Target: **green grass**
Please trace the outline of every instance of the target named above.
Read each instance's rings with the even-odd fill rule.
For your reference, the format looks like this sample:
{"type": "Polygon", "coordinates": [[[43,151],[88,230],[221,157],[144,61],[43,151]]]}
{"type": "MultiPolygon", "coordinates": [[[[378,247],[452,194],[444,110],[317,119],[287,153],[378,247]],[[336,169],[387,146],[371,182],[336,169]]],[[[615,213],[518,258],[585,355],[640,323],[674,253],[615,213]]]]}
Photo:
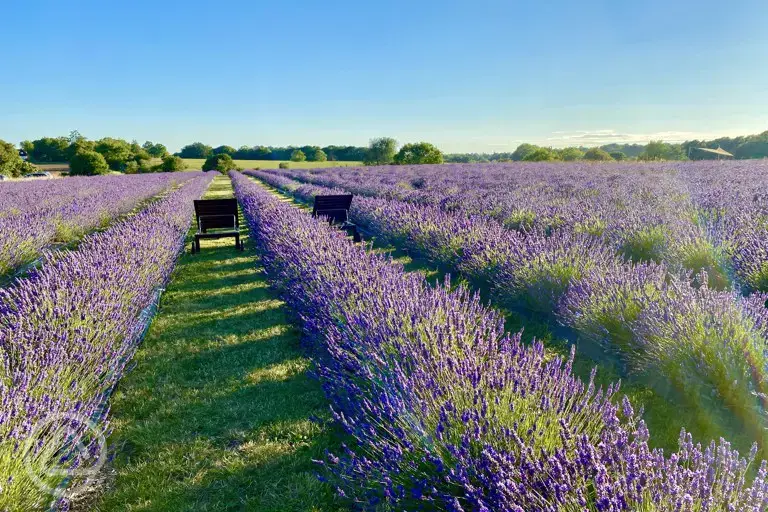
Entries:
{"type": "MultiPolygon", "coordinates": [[[[362,162],[340,162],[336,161],[316,162],[307,162],[288,162],[290,168],[299,169],[327,168],[330,167],[350,167],[363,166],[362,162]]],[[[274,169],[278,168],[280,163],[285,161],[273,160],[234,160],[235,164],[244,169],[252,169],[258,167],[262,169],[274,169]]],[[[188,169],[200,170],[205,160],[203,159],[183,159],[188,169]]]]}
{"type": "MultiPolygon", "coordinates": [[[[331,488],[317,480],[314,459],[321,459],[325,449],[339,450],[339,434],[327,423],[321,425],[310,420],[312,416],[328,419],[328,406],[318,382],[306,375],[311,362],[302,354],[299,331],[291,325],[285,306],[269,287],[256,257],[246,241],[246,252],[237,252],[231,239],[202,242],[202,253],[183,256],[162,301],[161,307],[136,357],[136,368],[126,376],[112,401],[113,432],[109,444],[115,448],[114,480],[92,509],[98,511],[319,511],[344,510],[344,506],[335,499],[331,488]]],[[[205,198],[232,197],[231,184],[226,176],[217,176],[205,198]]]]}

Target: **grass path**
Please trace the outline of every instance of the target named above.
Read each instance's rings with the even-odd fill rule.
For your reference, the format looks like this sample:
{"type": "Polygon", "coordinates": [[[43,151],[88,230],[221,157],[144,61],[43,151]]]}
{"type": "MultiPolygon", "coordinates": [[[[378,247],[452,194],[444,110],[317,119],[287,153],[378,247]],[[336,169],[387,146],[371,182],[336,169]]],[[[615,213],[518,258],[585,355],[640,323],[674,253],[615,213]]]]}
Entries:
{"type": "MultiPolygon", "coordinates": [[[[306,374],[310,362],[302,355],[299,331],[290,324],[285,306],[269,287],[246,237],[246,252],[235,251],[233,240],[203,241],[200,255],[184,254],[162,299],[160,311],[135,359],[136,368],[124,379],[112,402],[114,432],[109,442],[116,451],[114,480],[93,511],[329,511],[342,509],[330,488],[316,479],[313,459],[322,458],[325,449],[338,449],[337,433],[310,420],[311,416],[328,417],[327,406],[320,385],[306,374]]],[[[225,176],[216,177],[205,198],[232,197],[231,182],[225,176]]]]}

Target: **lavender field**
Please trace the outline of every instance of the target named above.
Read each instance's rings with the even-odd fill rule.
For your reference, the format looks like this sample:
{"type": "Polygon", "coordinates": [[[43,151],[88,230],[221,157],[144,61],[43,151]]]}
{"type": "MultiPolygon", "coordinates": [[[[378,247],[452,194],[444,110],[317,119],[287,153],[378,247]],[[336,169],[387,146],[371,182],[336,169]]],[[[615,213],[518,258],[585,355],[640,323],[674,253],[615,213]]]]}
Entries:
{"type": "MultiPolygon", "coordinates": [[[[488,289],[492,303],[565,328],[579,355],[585,351],[595,362],[618,366],[624,378],[639,380],[680,407],[708,438],[737,438],[745,453],[766,454],[766,344],[768,340],[766,222],[768,164],[756,161],[593,165],[589,164],[520,164],[427,166],[245,172],[306,202],[318,194],[352,192],[356,195],[350,216],[368,235],[425,257],[474,285],[488,289]]],[[[558,419],[560,429],[527,424],[508,412],[518,407],[495,396],[491,402],[473,394],[466,411],[448,399],[430,421],[427,412],[413,413],[424,421],[416,430],[435,428],[430,437],[433,441],[451,433],[444,455],[451,461],[459,460],[458,446],[473,452],[498,471],[501,467],[495,454],[499,447],[482,436],[498,428],[521,440],[518,448],[504,454],[511,466],[528,463],[521,453],[537,453],[542,447],[519,433],[572,437],[562,428],[573,423],[566,414],[558,419]],[[484,424],[469,430],[463,429],[478,412],[484,424]]],[[[415,463],[409,429],[396,432],[398,448],[387,447],[394,432],[371,432],[369,422],[384,413],[377,411],[354,423],[351,409],[342,409],[341,418],[366,450],[383,441],[387,460],[398,452],[415,472],[399,497],[407,500],[410,487],[423,494],[416,477],[433,454],[415,463]]],[[[476,503],[467,509],[516,510],[505,493],[510,484],[479,476],[477,468],[463,483],[472,489],[482,480],[476,503]]],[[[722,508],[697,493],[716,483],[709,476],[698,482],[698,490],[673,506],[650,507],[646,510],[686,509],[685,500],[692,499],[690,510],[743,510],[746,505],[722,508]]],[[[366,473],[357,464],[374,464],[371,453],[340,458],[342,480],[366,473]]],[[[553,486],[549,499],[537,490],[525,511],[546,503],[583,503],[581,497],[563,498],[553,486]]],[[[467,378],[485,393],[500,381],[495,369],[484,369],[467,378]]],[[[393,387],[406,391],[411,371],[392,370],[393,387]]],[[[460,346],[438,350],[466,360],[470,351],[460,346]]],[[[639,505],[596,505],[595,510],[636,510],[639,505]]],[[[458,362],[435,363],[440,372],[464,370],[458,362]]],[[[340,393],[343,401],[360,392],[359,383],[345,384],[355,390],[340,393]]],[[[680,449],[690,457],[690,439],[682,435],[680,449]]],[[[368,468],[388,483],[385,469],[375,465],[368,468]]],[[[381,354],[373,364],[399,368],[381,354]]],[[[432,374],[431,386],[454,381],[432,374]]],[[[348,363],[348,348],[331,352],[348,363]]],[[[549,474],[545,461],[529,463],[549,474]]],[[[375,324],[371,319],[361,321],[365,332],[375,324]]],[[[538,480],[531,487],[545,490],[548,484],[538,480]]],[[[412,356],[436,353],[423,347],[412,356]]],[[[559,405],[559,413],[572,412],[572,406],[559,405]]],[[[389,467],[403,478],[403,465],[389,467]]],[[[358,355],[350,359],[360,364],[367,359],[358,355]]],[[[394,487],[383,491],[398,498],[394,487]]],[[[639,480],[652,483],[654,477],[642,476],[639,480]]],[[[529,398],[533,392],[521,389],[521,395],[529,398]]],[[[387,329],[400,323],[386,320],[387,329]]],[[[290,274],[280,278],[298,283],[290,274]]],[[[322,277],[333,275],[323,266],[322,277]]],[[[529,376],[516,382],[534,382],[529,376]]],[[[448,468],[446,459],[436,467],[448,468]]],[[[426,367],[423,361],[410,369],[426,367]]],[[[382,424],[397,424],[396,418],[382,424]]]]}
{"type": "Polygon", "coordinates": [[[75,241],[91,230],[108,225],[115,217],[128,213],[141,203],[190,179],[191,175],[154,174],[137,176],[111,176],[5,183],[0,194],[0,230],[4,234],[0,240],[0,275],[7,273],[18,267],[35,259],[42,249],[53,244],[65,244],[75,241]]]}
{"type": "MultiPolygon", "coordinates": [[[[768,419],[765,414],[768,397],[768,283],[766,162],[744,162],[593,164],[496,164],[255,171],[152,176],[64,179],[53,185],[23,182],[0,190],[4,216],[54,226],[66,219],[78,229],[77,245],[61,247],[55,235],[28,242],[27,256],[7,265],[18,272],[0,293],[0,510],[272,510],[619,511],[768,511],[768,419]],[[249,237],[243,254],[228,241],[205,243],[199,255],[184,254],[193,220],[193,199],[236,197],[249,237]],[[349,216],[363,232],[362,244],[300,207],[320,194],[355,193],[349,216]],[[437,281],[411,265],[417,259],[442,275],[437,281]],[[39,265],[19,272],[18,265],[42,254],[39,265]],[[96,473],[83,470],[96,458],[96,473]]],[[[22,245],[24,231],[3,231],[8,248],[22,245]]]]}
{"type": "MultiPolygon", "coordinates": [[[[90,226],[104,214],[123,212],[139,200],[168,189],[172,182],[184,184],[134,215],[103,230],[84,237],[77,250],[49,252],[44,265],[0,289],[0,476],[0,510],[43,510],[67,507],[67,500],[57,501],[68,485],[75,485],[69,472],[60,470],[63,463],[68,471],[75,469],[100,448],[86,426],[101,432],[108,432],[109,396],[123,374],[147,326],[161,287],[165,284],[184,245],[192,214],[192,200],[199,198],[211,180],[210,174],[190,173],[180,181],[157,176],[74,179],[0,187],[1,204],[20,210],[10,215],[43,226],[49,217],[71,212],[70,218],[81,227],[90,226]],[[82,200],[91,203],[87,208],[79,204],[82,200]]],[[[3,239],[23,237],[25,233],[3,231],[3,239]]]]}

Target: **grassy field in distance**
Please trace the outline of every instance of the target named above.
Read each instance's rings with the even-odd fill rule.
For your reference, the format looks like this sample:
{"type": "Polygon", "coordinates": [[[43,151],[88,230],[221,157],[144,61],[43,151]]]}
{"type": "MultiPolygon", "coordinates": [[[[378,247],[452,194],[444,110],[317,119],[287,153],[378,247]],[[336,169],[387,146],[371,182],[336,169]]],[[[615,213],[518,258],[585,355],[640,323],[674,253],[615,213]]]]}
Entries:
{"type": "MultiPolygon", "coordinates": [[[[339,167],[348,167],[363,166],[362,162],[337,161],[315,162],[291,162],[289,162],[289,168],[301,169],[339,167]]],[[[276,169],[282,161],[278,160],[234,160],[235,164],[244,169],[252,169],[258,167],[262,169],[276,169]]],[[[204,159],[183,159],[188,169],[200,169],[205,161],[204,159]]]]}

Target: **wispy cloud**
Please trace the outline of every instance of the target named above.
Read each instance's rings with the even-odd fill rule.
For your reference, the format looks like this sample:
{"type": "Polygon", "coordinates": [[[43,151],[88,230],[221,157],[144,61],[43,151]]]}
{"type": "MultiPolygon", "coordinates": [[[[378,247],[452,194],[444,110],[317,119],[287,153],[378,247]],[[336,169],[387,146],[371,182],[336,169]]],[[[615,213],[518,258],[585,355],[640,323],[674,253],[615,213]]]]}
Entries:
{"type": "Polygon", "coordinates": [[[584,146],[592,146],[613,143],[634,143],[645,144],[652,140],[661,140],[676,143],[694,139],[710,139],[722,136],[717,134],[701,132],[667,131],[648,133],[623,133],[610,129],[596,130],[565,132],[561,131],[555,132],[547,140],[548,144],[555,146],[567,146],[571,145],[584,146]]]}

